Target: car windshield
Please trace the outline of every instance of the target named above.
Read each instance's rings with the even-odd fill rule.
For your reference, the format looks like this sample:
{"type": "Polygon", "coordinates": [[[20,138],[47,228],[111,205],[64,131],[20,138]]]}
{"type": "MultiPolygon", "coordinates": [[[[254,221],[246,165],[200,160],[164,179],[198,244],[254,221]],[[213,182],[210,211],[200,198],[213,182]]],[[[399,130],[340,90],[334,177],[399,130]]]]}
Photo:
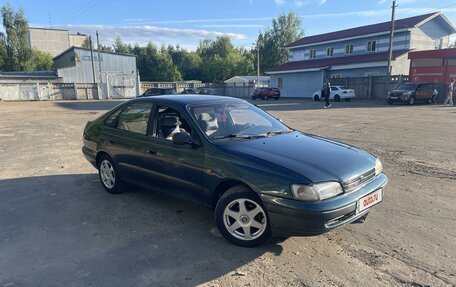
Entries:
{"type": "Polygon", "coordinates": [[[415,90],[417,86],[417,84],[402,84],[396,89],[399,90],[415,90]]]}
{"type": "Polygon", "coordinates": [[[229,138],[239,138],[248,139],[260,137],[267,137],[285,133],[292,132],[289,128],[276,119],[260,109],[248,103],[218,103],[214,104],[208,104],[191,107],[190,111],[199,126],[210,139],[217,140],[229,138]]]}

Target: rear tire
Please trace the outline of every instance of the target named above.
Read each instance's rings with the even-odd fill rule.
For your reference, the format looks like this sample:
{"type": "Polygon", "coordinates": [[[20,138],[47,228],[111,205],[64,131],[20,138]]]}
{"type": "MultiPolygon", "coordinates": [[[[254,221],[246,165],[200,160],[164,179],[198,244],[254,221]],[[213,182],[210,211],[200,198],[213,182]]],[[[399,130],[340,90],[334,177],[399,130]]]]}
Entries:
{"type": "Polygon", "coordinates": [[[118,169],[114,161],[111,157],[106,154],[103,154],[98,161],[99,178],[105,190],[110,193],[114,194],[118,194],[122,192],[121,184],[122,185],[120,176],[118,172],[118,169]]]}
{"type": "Polygon", "coordinates": [[[335,95],[334,98],[334,99],[336,102],[340,102],[341,99],[339,95],[335,95]]]}
{"type": "Polygon", "coordinates": [[[215,210],[215,219],[218,229],[225,239],[236,245],[247,247],[255,247],[263,244],[270,240],[272,236],[270,228],[270,221],[262,202],[258,195],[245,186],[239,185],[227,190],[221,197],[217,203],[215,210]]]}
{"type": "Polygon", "coordinates": [[[319,102],[320,101],[320,97],[318,95],[314,95],[314,101],[319,102]]]}

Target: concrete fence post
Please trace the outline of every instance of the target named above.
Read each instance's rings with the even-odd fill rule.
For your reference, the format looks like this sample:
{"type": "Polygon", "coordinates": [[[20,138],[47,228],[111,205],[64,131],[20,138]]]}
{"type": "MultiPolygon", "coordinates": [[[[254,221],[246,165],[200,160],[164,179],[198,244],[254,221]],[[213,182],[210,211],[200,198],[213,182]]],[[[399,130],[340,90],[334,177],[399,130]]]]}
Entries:
{"type": "Polygon", "coordinates": [[[371,76],[369,76],[368,81],[368,99],[371,100],[372,100],[373,97],[372,93],[373,95],[373,77],[371,76]]]}

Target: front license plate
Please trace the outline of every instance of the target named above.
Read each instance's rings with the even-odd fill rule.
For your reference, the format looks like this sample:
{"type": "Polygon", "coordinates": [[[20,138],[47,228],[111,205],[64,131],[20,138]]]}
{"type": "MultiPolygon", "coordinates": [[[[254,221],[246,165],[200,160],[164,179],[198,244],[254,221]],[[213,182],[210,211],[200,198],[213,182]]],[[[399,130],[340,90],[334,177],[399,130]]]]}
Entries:
{"type": "Polygon", "coordinates": [[[397,99],[397,97],[390,97],[390,99],[397,99]]]}
{"type": "Polygon", "coordinates": [[[359,213],[381,202],[382,201],[383,193],[382,189],[380,189],[358,200],[357,207],[357,213],[359,213]]]}

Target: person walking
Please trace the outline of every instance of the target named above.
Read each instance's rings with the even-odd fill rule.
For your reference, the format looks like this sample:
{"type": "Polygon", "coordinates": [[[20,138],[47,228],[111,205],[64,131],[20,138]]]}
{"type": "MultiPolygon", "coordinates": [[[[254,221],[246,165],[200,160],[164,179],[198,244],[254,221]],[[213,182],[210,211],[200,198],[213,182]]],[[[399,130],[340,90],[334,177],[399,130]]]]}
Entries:
{"type": "Polygon", "coordinates": [[[454,105],[453,101],[453,97],[454,85],[455,79],[452,79],[449,84],[447,88],[447,97],[444,103],[444,105],[448,104],[450,105],[454,105]]]}
{"type": "Polygon", "coordinates": [[[325,98],[325,104],[324,108],[330,108],[331,106],[330,102],[329,102],[331,90],[330,82],[328,81],[327,81],[323,89],[325,98]]]}

